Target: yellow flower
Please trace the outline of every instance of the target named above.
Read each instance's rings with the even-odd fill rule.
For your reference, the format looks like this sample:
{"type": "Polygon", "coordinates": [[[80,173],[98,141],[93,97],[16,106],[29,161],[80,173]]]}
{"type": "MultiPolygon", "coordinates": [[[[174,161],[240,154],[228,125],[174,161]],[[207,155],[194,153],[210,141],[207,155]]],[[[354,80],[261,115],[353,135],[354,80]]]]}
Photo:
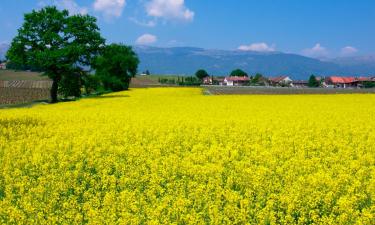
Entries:
{"type": "Polygon", "coordinates": [[[0,223],[39,224],[75,224],[79,223],[98,224],[255,224],[373,224],[375,212],[374,198],[375,188],[375,95],[360,95],[236,96],[204,96],[199,88],[153,88],[149,89],[136,89],[126,92],[109,94],[104,98],[89,98],[75,102],[0,111],[0,223]]]}

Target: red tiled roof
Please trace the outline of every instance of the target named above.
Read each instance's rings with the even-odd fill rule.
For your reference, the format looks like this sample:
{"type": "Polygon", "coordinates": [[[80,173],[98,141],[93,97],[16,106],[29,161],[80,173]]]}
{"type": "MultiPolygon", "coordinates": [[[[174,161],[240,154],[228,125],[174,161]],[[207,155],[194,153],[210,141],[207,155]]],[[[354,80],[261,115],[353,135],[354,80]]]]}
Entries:
{"type": "Polygon", "coordinates": [[[232,76],[224,78],[228,81],[248,81],[251,80],[247,77],[245,76],[243,77],[235,76],[232,76]]]}
{"type": "Polygon", "coordinates": [[[369,77],[360,77],[356,79],[359,81],[371,81],[373,80],[369,77]]]}
{"type": "Polygon", "coordinates": [[[289,76],[280,76],[278,77],[271,77],[269,80],[273,82],[277,82],[276,83],[280,82],[289,76]]]}
{"type": "Polygon", "coordinates": [[[356,79],[353,77],[343,77],[335,76],[331,76],[330,78],[329,76],[329,80],[333,83],[344,84],[352,83],[356,82],[356,79]]]}

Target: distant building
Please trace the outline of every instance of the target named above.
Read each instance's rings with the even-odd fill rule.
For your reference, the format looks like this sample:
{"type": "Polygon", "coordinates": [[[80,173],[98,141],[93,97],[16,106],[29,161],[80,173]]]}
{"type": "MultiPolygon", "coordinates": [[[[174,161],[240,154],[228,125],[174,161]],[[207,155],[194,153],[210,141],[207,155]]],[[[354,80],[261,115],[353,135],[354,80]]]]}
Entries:
{"type": "Polygon", "coordinates": [[[208,77],[210,76],[203,78],[203,81],[202,81],[204,85],[212,85],[213,84],[213,80],[212,77],[208,77]]]}
{"type": "Polygon", "coordinates": [[[289,76],[277,76],[279,77],[275,77],[269,78],[270,85],[275,86],[291,86],[293,81],[289,76]]]}
{"type": "Polygon", "coordinates": [[[354,77],[345,77],[335,76],[331,76],[326,78],[325,83],[329,86],[336,88],[356,88],[358,85],[358,80],[354,77]]]}
{"type": "Polygon", "coordinates": [[[0,69],[4,69],[3,70],[7,69],[6,62],[2,63],[0,63],[0,69]]]}
{"type": "Polygon", "coordinates": [[[147,70],[143,72],[139,75],[142,76],[146,76],[150,75],[150,74],[149,70],[147,70]]]}
{"type": "Polygon", "coordinates": [[[359,82],[369,82],[373,81],[373,78],[369,77],[359,77],[355,79],[359,82]]]}
{"type": "Polygon", "coordinates": [[[244,77],[234,76],[228,76],[230,77],[225,77],[224,82],[223,80],[224,84],[224,85],[231,86],[242,86],[248,83],[249,83],[250,80],[249,77],[243,76],[244,77]]]}
{"type": "Polygon", "coordinates": [[[214,77],[213,84],[220,85],[224,85],[224,83],[225,77],[214,77]]]}
{"type": "Polygon", "coordinates": [[[291,86],[301,88],[308,87],[308,83],[310,83],[306,80],[293,80],[291,84],[291,86]]]}
{"type": "Polygon", "coordinates": [[[373,87],[375,84],[375,79],[372,77],[358,77],[357,80],[358,84],[357,82],[357,87],[360,88],[365,88],[371,86],[373,87]]]}

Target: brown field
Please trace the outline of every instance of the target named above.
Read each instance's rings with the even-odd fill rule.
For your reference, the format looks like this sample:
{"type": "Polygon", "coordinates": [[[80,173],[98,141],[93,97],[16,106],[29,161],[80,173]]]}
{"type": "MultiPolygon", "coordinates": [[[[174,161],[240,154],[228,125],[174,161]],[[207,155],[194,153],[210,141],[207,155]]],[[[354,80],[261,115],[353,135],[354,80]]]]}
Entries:
{"type": "Polygon", "coordinates": [[[160,86],[160,83],[156,80],[152,78],[150,77],[152,76],[138,76],[136,77],[131,79],[130,87],[133,88],[155,86],[160,86]]]}
{"type": "Polygon", "coordinates": [[[217,86],[204,86],[206,94],[217,95],[247,95],[251,94],[266,95],[280,95],[303,94],[344,94],[365,93],[375,93],[375,88],[367,89],[350,89],[328,88],[296,88],[274,87],[239,87],[217,86]]]}
{"type": "Polygon", "coordinates": [[[39,73],[29,72],[21,72],[9,70],[0,70],[0,105],[6,105],[27,103],[38,100],[49,100],[50,96],[50,89],[52,82],[47,78],[43,76],[39,73]]]}
{"type": "Polygon", "coordinates": [[[49,80],[48,77],[42,76],[41,73],[32,72],[22,71],[4,70],[0,70],[0,80],[3,81],[8,81],[25,80],[36,81],[45,80],[49,80]]]}
{"type": "Polygon", "coordinates": [[[26,103],[38,100],[48,100],[50,95],[50,93],[49,89],[41,88],[1,88],[0,86],[0,105],[18,104],[22,103],[26,103]]]}

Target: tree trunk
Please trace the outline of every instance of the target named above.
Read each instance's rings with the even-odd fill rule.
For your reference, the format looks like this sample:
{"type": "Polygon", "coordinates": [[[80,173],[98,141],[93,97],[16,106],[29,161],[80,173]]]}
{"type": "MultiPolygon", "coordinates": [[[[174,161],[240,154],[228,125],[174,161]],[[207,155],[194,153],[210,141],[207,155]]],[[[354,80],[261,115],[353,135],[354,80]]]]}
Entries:
{"type": "Polygon", "coordinates": [[[124,81],[124,90],[128,90],[130,85],[131,79],[131,77],[127,76],[124,81]]]}
{"type": "Polygon", "coordinates": [[[58,80],[59,79],[55,78],[54,77],[51,90],[50,95],[51,93],[51,103],[57,103],[58,101],[58,80]]]}

